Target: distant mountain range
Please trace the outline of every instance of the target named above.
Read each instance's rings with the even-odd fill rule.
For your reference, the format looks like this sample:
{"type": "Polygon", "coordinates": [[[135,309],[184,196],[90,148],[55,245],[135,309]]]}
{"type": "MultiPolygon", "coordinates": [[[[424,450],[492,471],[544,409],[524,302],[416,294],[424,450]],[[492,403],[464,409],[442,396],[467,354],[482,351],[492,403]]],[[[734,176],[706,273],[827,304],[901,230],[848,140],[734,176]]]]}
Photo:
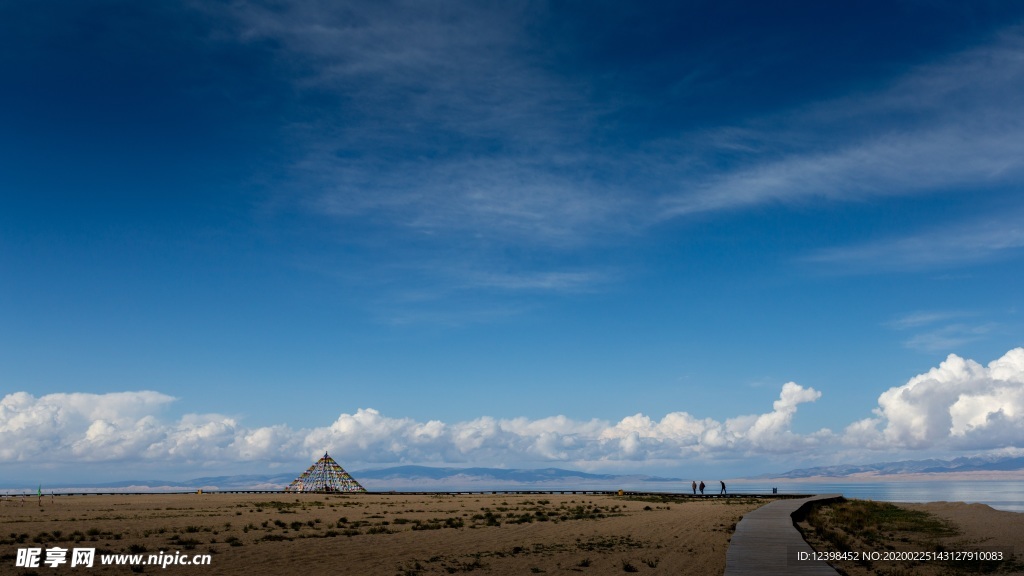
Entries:
{"type": "Polygon", "coordinates": [[[759,479],[768,478],[784,478],[793,479],[815,477],[839,478],[870,475],[875,476],[888,476],[902,474],[942,474],[972,472],[993,472],[1024,471],[1024,457],[980,457],[962,457],[951,460],[934,459],[887,462],[870,464],[842,465],[798,469],[776,474],[765,474],[754,477],[759,479]]]}
{"type": "MultiPolygon", "coordinates": [[[[688,488],[688,480],[644,475],[597,474],[556,468],[527,469],[432,467],[411,465],[351,472],[366,489],[373,491],[427,491],[533,489],[542,490],[581,489],[610,490],[623,488],[671,491],[688,488]]],[[[936,475],[969,472],[1024,472],[1024,457],[963,457],[950,460],[932,459],[806,468],[780,473],[764,474],[747,479],[853,478],[894,476],[902,474],[929,474],[936,475]]],[[[180,481],[154,480],[134,480],[98,483],[64,483],[60,485],[42,485],[44,492],[56,491],[173,492],[203,490],[282,490],[303,470],[297,469],[288,473],[268,475],[240,475],[203,477],[180,481]]],[[[36,491],[38,486],[23,486],[5,483],[0,485],[0,490],[36,491]]]]}
{"type": "MultiPolygon", "coordinates": [[[[240,475],[196,478],[182,481],[160,480],[132,480],[90,483],[63,482],[58,484],[42,483],[38,488],[45,493],[53,491],[112,492],[173,492],[194,491],[198,489],[248,490],[280,490],[291,482],[298,474],[285,474],[283,475],[240,475]]],[[[30,490],[34,495],[38,486],[25,486],[8,483],[2,483],[0,489],[30,490]]]]}
{"type": "MultiPolygon", "coordinates": [[[[467,468],[414,466],[400,466],[387,468],[352,472],[353,476],[370,491],[407,490],[473,490],[530,489],[568,489],[588,487],[595,489],[614,489],[646,483],[680,483],[681,479],[639,475],[596,474],[555,468],[531,469],[467,468]]],[[[114,491],[118,492],[149,491],[171,492],[203,490],[282,490],[302,471],[297,470],[288,474],[262,475],[245,475],[204,477],[181,481],[151,480],[134,480],[87,484],[79,483],[66,483],[59,486],[43,486],[44,491],[114,491]]],[[[0,489],[10,488],[35,491],[37,487],[7,486],[0,485],[0,489]]]]}
{"type": "Polygon", "coordinates": [[[370,480],[386,481],[405,480],[422,480],[426,479],[438,481],[460,480],[471,481],[495,481],[515,483],[534,483],[576,481],[596,482],[628,480],[633,481],[681,481],[675,478],[663,478],[644,475],[626,475],[596,474],[556,468],[532,469],[504,469],[476,467],[472,468],[440,468],[409,465],[376,470],[362,471],[358,473],[359,478],[370,480]]]}

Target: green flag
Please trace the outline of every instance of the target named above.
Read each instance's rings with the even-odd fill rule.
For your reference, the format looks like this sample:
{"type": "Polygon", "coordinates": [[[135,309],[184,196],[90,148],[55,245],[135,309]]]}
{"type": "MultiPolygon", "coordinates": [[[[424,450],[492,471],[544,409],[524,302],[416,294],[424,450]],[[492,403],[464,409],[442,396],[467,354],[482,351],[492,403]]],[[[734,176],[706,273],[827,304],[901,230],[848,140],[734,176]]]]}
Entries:
{"type": "Polygon", "coordinates": [[[37,496],[41,497],[41,484],[40,484],[37,490],[37,496]]]}

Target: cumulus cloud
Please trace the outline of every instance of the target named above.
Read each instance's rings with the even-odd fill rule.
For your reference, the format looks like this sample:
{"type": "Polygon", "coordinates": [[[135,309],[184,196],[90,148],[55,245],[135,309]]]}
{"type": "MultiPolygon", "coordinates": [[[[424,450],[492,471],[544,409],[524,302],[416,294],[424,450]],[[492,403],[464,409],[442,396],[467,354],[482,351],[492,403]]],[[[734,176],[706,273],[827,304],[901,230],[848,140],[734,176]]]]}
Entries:
{"type": "Polygon", "coordinates": [[[875,417],[856,422],[846,429],[846,438],[849,443],[885,449],[917,449],[938,448],[961,449],[991,449],[1015,446],[1024,436],[1024,348],[1016,348],[986,366],[951,353],[939,366],[911,379],[906,384],[886,390],[879,398],[875,417]]]}
{"type": "Polygon", "coordinates": [[[106,458],[116,458],[137,454],[159,434],[159,425],[154,415],[164,406],[173,401],[172,397],[154,391],[136,391],[104,394],[66,393],[50,394],[37,398],[24,391],[6,395],[0,403],[0,461],[40,461],[54,454],[92,461],[97,453],[107,454],[106,458]]]}
{"type": "Polygon", "coordinates": [[[819,400],[822,392],[793,382],[785,383],[769,411],[719,420],[674,410],[658,420],[640,412],[613,422],[595,419],[583,421],[562,416],[502,419],[486,416],[458,422],[391,417],[369,407],[342,414],[332,423],[306,430],[283,425],[249,428],[237,419],[217,414],[188,414],[172,422],[160,417],[160,411],[175,399],[155,391],[102,394],[53,394],[36,397],[26,392],[15,392],[0,399],[0,463],[152,462],[173,464],[260,462],[271,465],[304,461],[328,450],[351,466],[382,465],[403,463],[523,466],[557,463],[590,469],[673,464],[682,461],[726,459],[773,454],[833,454],[844,449],[891,451],[926,450],[1004,450],[1017,448],[1024,435],[1024,348],[1016,348],[986,366],[952,354],[937,367],[881,394],[873,416],[854,422],[839,434],[826,429],[807,434],[792,431],[799,405],[819,400]]]}
{"type": "Polygon", "coordinates": [[[816,443],[818,438],[797,435],[791,432],[790,425],[800,403],[816,401],[821,395],[819,391],[790,382],[784,385],[779,400],[774,402],[772,411],[764,414],[741,416],[721,422],[709,418],[699,419],[685,412],[669,413],[659,423],[642,414],[628,417],[602,432],[601,438],[617,440],[625,456],[640,457],[671,458],[673,453],[681,451],[688,454],[722,451],[737,453],[792,452],[816,443]]]}
{"type": "Polygon", "coordinates": [[[186,463],[255,461],[284,462],[303,459],[327,449],[354,464],[422,463],[466,463],[500,465],[559,462],[595,466],[630,461],[673,461],[685,456],[739,455],[769,451],[788,452],[817,443],[820,438],[795,435],[789,428],[799,404],[816,400],[821,393],[787,382],[770,412],[718,421],[681,412],[666,414],[659,422],[644,414],[628,416],[615,423],[599,420],[580,421],[564,417],[498,419],[486,416],[454,423],[390,417],[370,408],[342,414],[331,424],[301,431],[284,425],[248,429],[235,419],[217,414],[190,414],[170,423],[159,419],[156,410],[174,399],[156,392],[134,392],[110,394],[56,394],[36,397],[24,392],[7,395],[0,403],[0,429],[5,441],[0,449],[0,462],[116,461],[133,460],[186,463]]]}

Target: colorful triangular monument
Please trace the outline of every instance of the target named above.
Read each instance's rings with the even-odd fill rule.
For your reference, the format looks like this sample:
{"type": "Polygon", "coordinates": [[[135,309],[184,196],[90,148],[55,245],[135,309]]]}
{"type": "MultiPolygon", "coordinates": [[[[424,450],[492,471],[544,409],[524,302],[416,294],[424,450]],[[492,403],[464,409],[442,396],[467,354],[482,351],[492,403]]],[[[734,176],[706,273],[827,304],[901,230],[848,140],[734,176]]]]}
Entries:
{"type": "Polygon", "coordinates": [[[308,469],[285,488],[285,492],[310,492],[323,493],[346,492],[367,492],[362,486],[332,458],[325,452],[324,456],[312,465],[308,469]]]}

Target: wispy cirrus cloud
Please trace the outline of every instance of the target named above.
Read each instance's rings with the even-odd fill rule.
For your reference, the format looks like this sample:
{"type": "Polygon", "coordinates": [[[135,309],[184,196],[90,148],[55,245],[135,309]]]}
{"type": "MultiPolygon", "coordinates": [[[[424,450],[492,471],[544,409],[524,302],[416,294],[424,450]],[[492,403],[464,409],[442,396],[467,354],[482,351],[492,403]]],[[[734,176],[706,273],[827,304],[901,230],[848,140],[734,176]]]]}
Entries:
{"type": "Polygon", "coordinates": [[[946,325],[916,334],[909,338],[905,344],[908,348],[928,352],[940,352],[959,348],[969,343],[983,339],[991,334],[998,326],[994,323],[988,323],[977,325],[971,325],[959,323],[946,325]]]}
{"type": "Polygon", "coordinates": [[[741,129],[717,130],[708,141],[711,146],[738,153],[740,160],[722,172],[705,174],[690,188],[663,198],[665,216],[676,217],[694,213],[743,208],[765,203],[807,202],[813,200],[848,201],[939,192],[968,186],[980,194],[986,187],[1017,181],[1024,171],[1024,100],[1020,95],[1024,86],[1024,43],[1016,26],[983,46],[913,69],[886,88],[810,105],[775,117],[759,118],[741,129]]]}
{"type": "Polygon", "coordinates": [[[663,217],[679,217],[697,213],[739,209],[769,203],[807,202],[812,200],[853,201],[874,197],[899,196],[946,191],[968,185],[983,187],[1006,182],[1019,174],[1024,165],[1019,159],[1024,151],[1024,139],[1011,127],[988,131],[965,126],[948,126],[936,129],[919,129],[910,134],[892,134],[859,142],[842,143],[840,150],[822,152],[835,144],[823,143],[816,149],[792,154],[777,160],[761,161],[728,173],[711,175],[694,187],[696,191],[666,196],[663,217]]]}
{"type": "MultiPolygon", "coordinates": [[[[1017,179],[1024,168],[1024,101],[1014,94],[1024,93],[1024,46],[1014,28],[986,45],[913,69],[887,87],[709,131],[683,132],[676,138],[634,142],[632,149],[612,149],[587,142],[600,115],[625,103],[596,100],[519,53],[533,41],[522,34],[525,14],[506,20],[499,31],[488,30],[495,22],[476,12],[489,39],[454,78],[441,69],[392,81],[384,75],[379,89],[394,92],[397,84],[417,87],[410,98],[430,103],[393,111],[405,126],[424,128],[442,139],[453,135],[470,149],[398,162],[393,173],[407,175],[406,181],[384,173],[381,166],[323,156],[310,158],[310,169],[340,183],[373,179],[384,192],[360,203],[349,194],[360,186],[339,185],[319,199],[320,207],[338,214],[355,207],[386,210],[397,205],[409,211],[399,223],[412,227],[474,231],[539,242],[583,241],[610,230],[618,233],[667,218],[781,202],[844,201],[945,191],[969,184],[976,188],[1017,179]],[[725,152],[734,161],[713,169],[703,159],[725,152]],[[466,84],[491,86],[488,95],[454,88],[466,84]],[[478,148],[481,133],[501,144],[486,151],[478,148]],[[498,73],[502,81],[486,80],[498,73]]],[[[471,39],[451,45],[431,39],[415,54],[449,65],[475,46],[471,39]]],[[[321,47],[314,50],[319,58],[335,58],[332,50],[321,47]]],[[[370,129],[377,133],[394,128],[388,123],[370,129]]],[[[441,28],[468,24],[462,20],[445,22],[441,28]]],[[[326,139],[333,150],[345,139],[326,139]]],[[[389,70],[390,58],[374,66],[389,70]]],[[[428,24],[429,33],[445,33],[428,24]]],[[[402,32],[392,25],[386,33],[402,32]]]]}
{"type": "Polygon", "coordinates": [[[275,10],[256,4],[243,4],[229,11],[239,23],[241,42],[275,41],[281,45],[281,57],[304,96],[320,95],[337,105],[315,107],[306,121],[292,123],[291,132],[304,152],[292,168],[308,208],[338,217],[374,215],[398,229],[479,235],[548,245],[578,242],[604,221],[622,199],[602,198],[602,186],[579,181],[590,158],[585,146],[597,104],[587,100],[585,87],[548,70],[543,50],[528,29],[544,13],[538,6],[518,2],[484,7],[455,1],[436,4],[354,2],[341,9],[332,3],[305,0],[275,10]]]}
{"type": "Polygon", "coordinates": [[[576,292],[589,289],[608,280],[608,275],[589,271],[576,272],[570,271],[558,272],[545,272],[530,274],[488,273],[471,274],[469,282],[476,287],[491,287],[499,289],[516,291],[531,290],[567,292],[576,292]]]}
{"type": "MultiPolygon", "coordinates": [[[[452,0],[429,6],[405,3],[352,2],[342,7],[318,0],[306,0],[279,6],[243,2],[221,10],[236,23],[236,42],[274,45],[279,66],[292,81],[301,113],[289,118],[287,129],[295,152],[280,194],[310,213],[326,217],[342,234],[350,223],[359,222],[357,242],[425,243],[444,256],[433,263],[437,285],[449,283],[454,269],[468,263],[482,271],[480,288],[492,289],[486,278],[501,274],[522,274],[521,286],[541,286],[532,278],[573,274],[557,264],[503,268],[492,263],[504,246],[514,245],[531,254],[550,251],[564,255],[641,236],[655,226],[700,214],[747,209],[768,204],[867,201],[903,196],[964,192],[979,194],[1019,181],[1024,169],[1024,46],[1019,27],[1009,27],[986,44],[915,66],[884,86],[869,86],[856,93],[707,128],[678,125],[675,134],[616,131],[630,122],[608,123],[639,105],[625,85],[614,91],[596,89],[605,80],[560,71],[547,55],[559,39],[537,37],[535,25],[549,15],[544,5],[513,3],[485,7],[452,0]]],[[[999,230],[961,231],[956,242],[927,234],[818,251],[808,259],[815,263],[858,264],[892,262],[892,267],[965,264],[1021,246],[1021,230],[1008,225],[999,230]]],[[[384,250],[382,258],[415,259],[420,255],[384,250]]],[[[549,282],[554,291],[565,283],[549,282]]]]}
{"type": "Polygon", "coordinates": [[[1021,223],[1021,214],[1003,214],[991,218],[941,227],[900,237],[879,239],[857,245],[829,248],[820,250],[806,257],[806,261],[829,266],[838,272],[849,273],[915,271],[943,268],[993,260],[1018,254],[1024,246],[1024,227],[1021,223]]]}
{"type": "Polygon", "coordinates": [[[885,324],[891,329],[910,333],[903,344],[908,348],[928,353],[945,352],[985,338],[1000,328],[996,322],[980,320],[980,313],[961,311],[918,311],[897,318],[885,324]]]}
{"type": "Polygon", "coordinates": [[[637,225],[633,199],[621,196],[607,184],[587,177],[579,159],[566,159],[560,164],[526,155],[508,155],[497,158],[398,159],[390,163],[369,159],[340,162],[332,155],[305,158],[298,168],[304,173],[303,182],[318,182],[319,193],[306,200],[308,208],[343,221],[350,218],[367,218],[410,235],[432,235],[437,241],[450,240],[453,236],[476,242],[475,248],[514,242],[528,248],[569,250],[590,245],[603,233],[621,234],[627,229],[637,225]]]}
{"type": "Polygon", "coordinates": [[[910,329],[971,315],[967,313],[959,311],[918,311],[903,315],[888,322],[884,325],[891,328],[901,330],[906,329],[910,329]]]}
{"type": "MultiPolygon", "coordinates": [[[[309,0],[272,8],[258,3],[239,3],[224,12],[237,23],[237,42],[275,44],[281,67],[291,78],[305,114],[291,119],[285,130],[294,146],[294,159],[281,178],[280,201],[318,216],[347,243],[376,256],[358,281],[388,285],[396,276],[415,277],[419,295],[437,305],[464,291],[554,293],[589,290],[607,283],[611,275],[601,264],[564,266],[557,257],[607,241],[638,225],[634,199],[601,178],[588,142],[602,104],[587,99],[588,86],[551,70],[548,53],[529,27],[544,16],[544,6],[522,3],[482,6],[457,1],[426,5],[402,2],[353,2],[345,5],[309,0]],[[552,253],[554,257],[516,259],[503,254],[509,244],[525,254],[552,253]]],[[[501,316],[511,307],[503,304],[457,314],[456,322],[501,316]]],[[[383,313],[391,319],[437,318],[438,311],[396,310],[383,313]]],[[[399,308],[408,308],[409,300],[402,294],[389,294],[399,308]]]]}

